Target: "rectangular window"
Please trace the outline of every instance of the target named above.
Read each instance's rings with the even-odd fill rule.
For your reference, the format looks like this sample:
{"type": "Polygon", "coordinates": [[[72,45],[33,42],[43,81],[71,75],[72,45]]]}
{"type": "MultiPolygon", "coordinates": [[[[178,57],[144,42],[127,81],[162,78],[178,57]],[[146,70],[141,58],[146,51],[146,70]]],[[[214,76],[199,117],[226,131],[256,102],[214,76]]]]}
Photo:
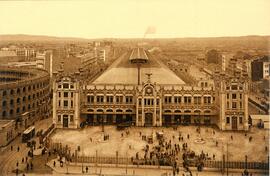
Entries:
{"type": "Polygon", "coordinates": [[[69,84],[68,83],[64,83],[63,86],[64,89],[68,89],[69,88],[69,84]]]}
{"type": "Polygon", "coordinates": [[[232,99],[236,99],[237,97],[237,95],[236,94],[232,94],[232,99]]]}
{"type": "Polygon", "coordinates": [[[64,107],[68,107],[68,101],[66,100],[64,100],[64,107]]]}
{"type": "Polygon", "coordinates": [[[227,99],[229,99],[229,94],[227,92],[227,99]]]}
{"type": "Polygon", "coordinates": [[[242,94],[239,94],[239,98],[242,99],[242,94]]]}
{"type": "Polygon", "coordinates": [[[140,107],[141,105],[141,99],[137,100],[140,101],[138,103],[140,107]]]}
{"type": "Polygon", "coordinates": [[[68,92],[64,92],[64,97],[68,97],[68,92]]]}
{"type": "Polygon", "coordinates": [[[201,97],[194,97],[194,104],[201,104],[201,97]]]}
{"type": "Polygon", "coordinates": [[[116,103],[120,104],[121,103],[123,102],[123,96],[116,96],[116,103]]]}
{"type": "Polygon", "coordinates": [[[58,105],[60,108],[61,104],[61,101],[59,99],[59,103],[58,105]]]}
{"type": "Polygon", "coordinates": [[[226,123],[229,124],[230,122],[230,117],[226,117],[226,123]]]}
{"type": "Polygon", "coordinates": [[[238,88],[238,86],[236,85],[232,85],[231,88],[233,90],[237,90],[238,88]]]}
{"type": "Polygon", "coordinates": [[[232,102],[232,108],[235,109],[237,108],[237,102],[232,102]]]}
{"type": "Polygon", "coordinates": [[[90,103],[94,103],[94,96],[87,96],[87,102],[90,103]]]}
{"type": "Polygon", "coordinates": [[[61,115],[58,115],[58,122],[61,122],[61,115]]]}
{"type": "Polygon", "coordinates": [[[170,96],[165,96],[165,102],[166,104],[170,104],[172,100],[172,97],[170,96]]]}
{"type": "Polygon", "coordinates": [[[156,104],[159,105],[159,99],[156,99],[156,104]]]}
{"type": "Polygon", "coordinates": [[[228,101],[227,102],[227,109],[230,109],[230,105],[228,101]]]}
{"type": "Polygon", "coordinates": [[[58,88],[62,88],[62,85],[58,85],[58,88]]]}
{"type": "Polygon", "coordinates": [[[102,96],[97,96],[97,103],[103,103],[104,101],[104,97],[102,96]]]}
{"type": "Polygon", "coordinates": [[[242,109],[242,102],[239,102],[239,108],[242,109]]]}
{"type": "Polygon", "coordinates": [[[191,102],[191,97],[189,96],[185,96],[184,99],[184,103],[186,103],[190,104],[191,102]]]}
{"type": "Polygon", "coordinates": [[[243,117],[239,117],[239,123],[242,124],[243,123],[242,118],[243,117]]]}
{"type": "Polygon", "coordinates": [[[106,96],[106,99],[107,103],[113,103],[113,96],[106,96]]]}
{"type": "Polygon", "coordinates": [[[59,97],[61,97],[61,92],[58,93],[59,97]]]}
{"type": "Polygon", "coordinates": [[[73,92],[71,92],[71,97],[73,97],[73,92]]]}
{"type": "Polygon", "coordinates": [[[73,115],[70,115],[70,122],[73,122],[74,118],[73,115]]]}
{"type": "Polygon", "coordinates": [[[176,96],[174,97],[174,101],[176,104],[180,104],[181,102],[181,97],[180,96],[176,96]]]}
{"type": "Polygon", "coordinates": [[[211,102],[211,97],[204,97],[204,104],[210,104],[211,102]]]}
{"type": "Polygon", "coordinates": [[[73,107],[73,100],[71,100],[71,107],[73,107]]]}
{"type": "Polygon", "coordinates": [[[133,97],[131,96],[126,96],[126,102],[127,104],[131,104],[133,100],[133,97]]]}

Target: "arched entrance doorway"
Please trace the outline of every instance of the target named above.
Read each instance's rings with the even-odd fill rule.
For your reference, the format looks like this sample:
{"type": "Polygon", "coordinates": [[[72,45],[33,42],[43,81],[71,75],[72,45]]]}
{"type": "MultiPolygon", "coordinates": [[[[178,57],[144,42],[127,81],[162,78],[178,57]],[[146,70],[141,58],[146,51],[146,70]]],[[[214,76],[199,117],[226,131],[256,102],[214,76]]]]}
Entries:
{"type": "Polygon", "coordinates": [[[87,119],[86,120],[88,125],[93,125],[94,119],[94,115],[92,114],[87,114],[87,119]]]}
{"type": "Polygon", "coordinates": [[[153,114],[151,113],[145,113],[145,126],[152,126],[153,122],[153,114]]]}
{"type": "Polygon", "coordinates": [[[184,114],[185,112],[183,122],[185,125],[189,125],[191,122],[191,114],[190,116],[191,111],[189,110],[184,111],[184,114]]]}
{"type": "Polygon", "coordinates": [[[123,122],[123,113],[122,115],[123,111],[121,109],[117,109],[116,112],[117,113],[116,116],[116,124],[119,124],[123,122]]]}
{"type": "Polygon", "coordinates": [[[232,130],[237,130],[237,118],[238,117],[234,116],[232,118],[232,130]]]}
{"type": "Polygon", "coordinates": [[[163,122],[164,126],[170,126],[172,122],[172,118],[171,111],[169,110],[165,110],[164,113],[163,118],[163,122]]]}
{"type": "Polygon", "coordinates": [[[106,110],[107,115],[106,116],[106,123],[109,124],[113,124],[113,113],[112,115],[113,111],[112,109],[107,109],[109,110],[106,110]]]}
{"type": "Polygon", "coordinates": [[[180,116],[181,111],[180,110],[176,110],[175,112],[174,119],[176,125],[180,125],[181,123],[181,114],[180,116]]]}
{"type": "Polygon", "coordinates": [[[132,123],[132,111],[133,110],[129,109],[127,110],[126,111],[126,122],[131,123],[132,123]]]}

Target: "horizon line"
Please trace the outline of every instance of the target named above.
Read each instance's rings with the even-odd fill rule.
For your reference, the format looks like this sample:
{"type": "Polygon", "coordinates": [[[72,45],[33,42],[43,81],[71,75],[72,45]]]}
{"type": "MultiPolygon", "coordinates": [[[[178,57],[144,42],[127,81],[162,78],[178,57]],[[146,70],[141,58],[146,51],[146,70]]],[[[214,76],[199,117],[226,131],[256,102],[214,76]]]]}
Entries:
{"type": "Polygon", "coordinates": [[[51,35],[33,34],[24,34],[18,33],[20,34],[0,34],[0,36],[17,36],[15,35],[24,36],[41,37],[49,37],[62,39],[66,38],[75,39],[87,40],[104,39],[189,39],[210,38],[225,38],[242,37],[270,37],[270,34],[266,35],[256,34],[243,35],[239,35],[217,36],[204,36],[190,37],[192,36],[184,37],[149,37],[151,38],[143,37],[96,37],[98,38],[92,37],[85,37],[67,36],[61,36],[51,35]]]}

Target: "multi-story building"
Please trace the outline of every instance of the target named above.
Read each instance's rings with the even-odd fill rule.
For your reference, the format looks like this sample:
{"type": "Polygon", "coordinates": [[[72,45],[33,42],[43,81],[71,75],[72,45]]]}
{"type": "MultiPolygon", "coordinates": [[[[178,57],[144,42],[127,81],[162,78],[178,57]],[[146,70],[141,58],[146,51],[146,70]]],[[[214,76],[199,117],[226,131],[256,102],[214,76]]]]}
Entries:
{"type": "Polygon", "coordinates": [[[48,72],[40,69],[32,68],[0,67],[0,101],[1,99],[0,107],[0,119],[9,120],[16,120],[16,122],[20,122],[25,128],[39,118],[43,118],[49,115],[51,109],[50,102],[50,80],[48,72]],[[27,115],[23,115],[26,113],[27,115]]]}
{"type": "MultiPolygon", "coordinates": [[[[137,126],[168,126],[184,124],[193,124],[216,125],[222,130],[248,130],[247,121],[248,100],[247,97],[248,90],[247,81],[244,75],[240,76],[239,74],[231,75],[222,74],[217,77],[214,84],[205,84],[202,86],[191,86],[186,84],[163,65],[159,65],[159,62],[146,58],[145,62],[149,62],[154,66],[149,68],[149,64],[141,64],[140,68],[136,68],[135,64],[129,63],[130,57],[120,57],[126,59],[119,63],[119,67],[114,67],[107,71],[97,79],[90,83],[78,77],[84,73],[77,73],[77,77],[65,75],[60,72],[54,81],[53,90],[54,113],[53,116],[54,122],[58,128],[79,128],[83,125],[120,124],[127,124],[137,126]],[[127,64],[128,68],[122,68],[123,64],[127,64]]],[[[143,59],[141,54],[142,50],[137,50],[137,54],[132,52],[139,60],[143,59]]],[[[145,57],[149,56],[145,52],[145,57]]]]}
{"type": "Polygon", "coordinates": [[[270,58],[269,56],[265,56],[261,58],[253,61],[251,64],[251,72],[252,80],[255,81],[259,81],[269,76],[270,72],[270,58]]]}

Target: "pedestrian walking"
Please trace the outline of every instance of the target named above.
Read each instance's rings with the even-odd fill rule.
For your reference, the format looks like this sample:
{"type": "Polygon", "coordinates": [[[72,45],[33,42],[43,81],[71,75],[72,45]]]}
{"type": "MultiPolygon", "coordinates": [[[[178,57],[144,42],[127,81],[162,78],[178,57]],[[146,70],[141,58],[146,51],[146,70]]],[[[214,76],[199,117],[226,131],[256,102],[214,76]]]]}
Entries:
{"type": "Polygon", "coordinates": [[[88,166],[86,166],[86,173],[88,173],[88,166]]]}
{"type": "Polygon", "coordinates": [[[17,160],[16,166],[18,167],[19,164],[17,160]]]}
{"type": "Polygon", "coordinates": [[[54,160],[53,164],[55,168],[56,165],[56,162],[54,160]]]}
{"type": "Polygon", "coordinates": [[[22,159],[22,163],[24,163],[24,156],[22,159]]]}
{"type": "Polygon", "coordinates": [[[20,148],[18,145],[17,150],[19,153],[20,148]]]}
{"type": "Polygon", "coordinates": [[[13,151],[13,146],[11,144],[11,151],[13,151]]]}

